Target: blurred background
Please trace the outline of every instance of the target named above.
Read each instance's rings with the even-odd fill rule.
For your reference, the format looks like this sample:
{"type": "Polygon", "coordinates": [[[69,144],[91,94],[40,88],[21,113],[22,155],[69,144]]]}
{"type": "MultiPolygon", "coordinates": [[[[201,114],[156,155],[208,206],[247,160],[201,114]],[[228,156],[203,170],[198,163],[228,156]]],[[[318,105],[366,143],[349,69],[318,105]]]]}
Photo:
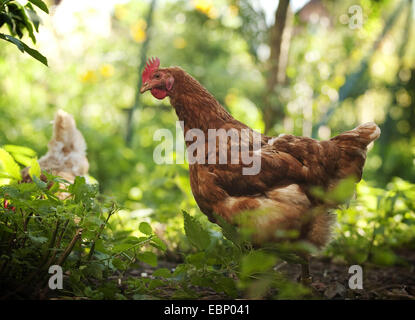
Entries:
{"type": "MultiPolygon", "coordinates": [[[[35,150],[39,156],[45,154],[52,131],[51,121],[56,111],[61,108],[75,116],[77,124],[87,141],[91,175],[98,180],[101,193],[114,198],[123,208],[112,222],[119,228],[136,230],[140,221],[147,220],[162,231],[172,249],[179,245],[183,226],[182,208],[198,217],[199,211],[191,193],[186,165],[155,165],[152,152],[159,141],[153,141],[153,133],[160,128],[175,130],[176,116],[167,99],[160,101],[148,94],[141,96],[138,92],[143,64],[147,57],[156,56],[160,58],[162,67],[179,65],[196,78],[239,120],[270,135],[285,133],[326,139],[368,121],[374,121],[381,127],[382,135],[369,151],[363,179],[358,191],[365,206],[357,207],[339,213],[338,240],[329,251],[350,241],[363,247],[370,242],[375,244],[402,245],[413,240],[415,215],[410,203],[414,200],[415,164],[415,74],[414,8],[413,1],[383,0],[374,1],[284,0],[277,1],[257,0],[57,0],[48,2],[50,15],[37,10],[41,19],[36,48],[48,58],[49,68],[25,54],[19,54],[16,47],[4,41],[0,41],[0,145],[9,144],[26,146],[35,150]],[[406,196],[392,215],[382,214],[377,200],[381,195],[393,198],[401,190],[406,196]],[[372,239],[370,233],[380,226],[380,216],[397,233],[382,240],[372,239]]],[[[341,255],[356,254],[343,250],[341,255]]],[[[380,261],[388,263],[390,255],[380,261]]]]}

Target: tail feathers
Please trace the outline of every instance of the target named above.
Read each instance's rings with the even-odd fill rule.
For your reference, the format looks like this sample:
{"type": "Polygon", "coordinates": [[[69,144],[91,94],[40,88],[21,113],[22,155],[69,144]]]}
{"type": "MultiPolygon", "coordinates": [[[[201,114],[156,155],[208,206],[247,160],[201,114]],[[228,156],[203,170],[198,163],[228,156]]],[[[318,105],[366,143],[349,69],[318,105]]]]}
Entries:
{"type": "Polygon", "coordinates": [[[353,145],[357,147],[364,148],[370,143],[375,140],[380,136],[381,131],[379,127],[373,122],[369,122],[359,126],[352,130],[344,132],[337,136],[332,139],[336,141],[342,145],[349,146],[353,145]]]}
{"type": "Polygon", "coordinates": [[[381,132],[380,128],[373,122],[369,122],[359,126],[353,130],[357,132],[361,140],[366,143],[366,145],[380,137],[381,132]]]}
{"type": "Polygon", "coordinates": [[[342,179],[346,177],[353,176],[360,180],[362,175],[364,163],[366,159],[367,145],[378,138],[380,135],[380,129],[374,122],[370,122],[361,125],[350,131],[345,132],[331,139],[331,141],[335,143],[339,149],[340,153],[338,174],[338,178],[342,179]]]}

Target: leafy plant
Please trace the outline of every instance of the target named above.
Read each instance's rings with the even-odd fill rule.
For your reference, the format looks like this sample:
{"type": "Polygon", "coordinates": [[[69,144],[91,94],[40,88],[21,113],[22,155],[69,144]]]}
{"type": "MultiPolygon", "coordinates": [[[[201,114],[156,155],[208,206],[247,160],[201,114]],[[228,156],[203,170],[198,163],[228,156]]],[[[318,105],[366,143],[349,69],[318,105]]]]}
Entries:
{"type": "MultiPolygon", "coordinates": [[[[105,232],[110,217],[118,211],[116,203],[100,198],[97,185],[87,184],[84,177],[76,177],[73,183],[41,171],[35,157],[23,161],[32,165],[29,171],[33,182],[29,183],[20,183],[20,168],[12,155],[3,148],[0,151],[0,170],[4,185],[0,187],[0,257],[0,285],[2,298],[44,297],[50,293],[47,281],[50,276],[48,272],[50,266],[55,265],[61,266],[65,275],[64,294],[92,298],[122,298],[118,286],[101,285],[96,283],[104,278],[119,273],[120,278],[132,263],[141,261],[153,266],[157,266],[157,256],[151,251],[142,249],[148,245],[160,250],[165,250],[166,246],[153,232],[151,226],[145,222],[140,223],[139,230],[146,236],[142,237],[134,237],[124,233],[120,236],[116,233],[111,236],[105,232]],[[40,179],[41,174],[47,178],[47,182],[40,179]]],[[[36,155],[30,149],[16,146],[6,146],[15,156],[36,155]]]]}
{"type": "Polygon", "coordinates": [[[38,32],[39,30],[40,19],[35,10],[33,5],[45,12],[49,13],[47,5],[41,0],[30,0],[24,5],[23,5],[17,1],[9,0],[0,0],[0,28],[5,24],[8,26],[9,34],[0,33],[0,38],[13,44],[22,52],[26,52],[31,56],[42,63],[47,66],[47,58],[36,50],[30,47],[20,40],[24,36],[24,32],[26,32],[34,44],[36,43],[35,31],[38,32]],[[19,39],[16,38],[18,35],[19,39]]]}

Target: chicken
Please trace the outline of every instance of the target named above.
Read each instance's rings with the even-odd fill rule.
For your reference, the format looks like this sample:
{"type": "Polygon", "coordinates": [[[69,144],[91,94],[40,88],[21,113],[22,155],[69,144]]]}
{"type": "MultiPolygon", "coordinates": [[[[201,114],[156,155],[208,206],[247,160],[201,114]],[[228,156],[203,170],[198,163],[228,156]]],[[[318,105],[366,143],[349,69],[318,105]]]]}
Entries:
{"type": "MultiPolygon", "coordinates": [[[[86,156],[86,143],[80,131],[77,129],[75,121],[71,115],[62,110],[58,110],[53,121],[53,134],[52,138],[48,144],[48,152],[38,160],[41,169],[60,177],[72,183],[74,182],[76,176],[86,176],[89,168],[89,163],[86,156]]],[[[22,182],[27,182],[31,181],[29,173],[28,174],[29,168],[22,169],[22,182]]],[[[62,193],[58,196],[63,199],[66,195],[62,193]]],[[[42,180],[46,180],[46,177],[42,176],[42,180]]]]}
{"type": "MultiPolygon", "coordinates": [[[[179,67],[160,68],[160,62],[157,58],[149,61],[143,71],[141,93],[150,90],[152,95],[158,99],[168,97],[178,117],[183,123],[185,138],[192,129],[197,129],[204,133],[204,141],[205,147],[198,159],[205,160],[212,156],[219,158],[221,150],[229,155],[235,142],[228,138],[225,143],[221,143],[219,137],[209,137],[209,130],[213,129],[236,130],[242,138],[247,130],[250,137],[239,140],[241,145],[248,144],[250,157],[259,157],[261,165],[258,173],[247,175],[242,172],[248,166],[241,162],[235,163],[229,161],[221,164],[201,161],[189,164],[190,184],[195,199],[201,210],[211,221],[215,222],[215,213],[230,223],[235,223],[243,212],[253,211],[253,219],[249,220],[254,227],[253,242],[259,245],[281,240],[277,235],[278,231],[297,230],[300,239],[308,242],[321,249],[329,242],[332,223],[336,220],[329,210],[336,204],[329,204],[313,195],[313,187],[319,187],[326,191],[332,190],[342,179],[352,176],[357,181],[361,180],[368,144],[380,137],[380,128],[374,123],[366,123],[326,141],[318,141],[310,138],[287,135],[271,137],[260,134],[232,117],[208,91],[191,76],[179,67]],[[216,149],[209,149],[210,143],[215,143],[216,149]],[[259,140],[259,144],[255,147],[254,139],[259,140]]],[[[308,265],[304,263],[303,278],[308,277],[308,265]]],[[[185,139],[188,151],[195,139],[185,139]]]]}

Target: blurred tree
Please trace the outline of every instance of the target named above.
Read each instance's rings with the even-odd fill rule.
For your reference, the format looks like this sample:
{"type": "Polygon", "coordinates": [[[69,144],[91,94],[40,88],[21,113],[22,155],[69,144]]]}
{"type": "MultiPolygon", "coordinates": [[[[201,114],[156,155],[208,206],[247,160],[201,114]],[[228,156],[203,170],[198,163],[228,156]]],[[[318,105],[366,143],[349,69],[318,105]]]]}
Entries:
{"type": "Polygon", "coordinates": [[[141,49],[140,62],[137,74],[138,79],[135,94],[134,103],[131,108],[127,109],[127,121],[126,142],[127,146],[131,146],[131,141],[133,137],[133,115],[135,110],[139,105],[140,90],[142,82],[141,73],[146,63],[147,57],[148,45],[151,37],[150,32],[152,26],[153,12],[156,4],[156,0],[152,0],[149,9],[146,21],[147,31],[146,38],[142,45],[141,49]]]}
{"type": "Polygon", "coordinates": [[[275,20],[270,32],[270,52],[269,65],[267,73],[267,88],[264,101],[264,109],[265,132],[267,132],[274,126],[276,121],[280,121],[284,119],[284,107],[278,103],[278,99],[274,98],[277,94],[277,86],[281,85],[286,81],[285,72],[287,64],[287,55],[289,48],[289,37],[283,37],[285,31],[291,27],[286,26],[288,11],[289,13],[289,0],[280,0],[275,15],[275,20]]]}
{"type": "Polygon", "coordinates": [[[409,146],[415,134],[415,68],[407,68],[405,61],[405,56],[408,50],[413,29],[413,9],[412,11],[413,0],[408,0],[407,6],[405,22],[400,41],[401,42],[397,54],[399,58],[399,68],[393,84],[387,87],[393,94],[391,104],[393,106],[390,111],[386,115],[385,121],[381,127],[382,133],[379,142],[379,152],[381,159],[383,159],[380,170],[387,174],[383,177],[385,184],[390,176],[400,176],[410,180],[412,171],[404,169],[413,166],[413,158],[411,153],[402,152],[402,141],[406,141],[409,146]]]}
{"type": "Polygon", "coordinates": [[[340,87],[338,100],[333,103],[328,109],[328,110],[321,118],[317,124],[313,126],[313,130],[312,137],[317,138],[318,129],[322,126],[326,125],[338,106],[347,98],[355,98],[363,94],[369,87],[370,79],[368,72],[369,63],[371,59],[380,46],[385,37],[392,28],[398,19],[404,8],[409,6],[408,12],[411,12],[411,1],[405,0],[401,0],[401,1],[389,18],[385,24],[383,30],[374,43],[372,48],[364,57],[361,61],[359,67],[356,71],[349,73],[346,77],[345,83],[340,87]]]}

